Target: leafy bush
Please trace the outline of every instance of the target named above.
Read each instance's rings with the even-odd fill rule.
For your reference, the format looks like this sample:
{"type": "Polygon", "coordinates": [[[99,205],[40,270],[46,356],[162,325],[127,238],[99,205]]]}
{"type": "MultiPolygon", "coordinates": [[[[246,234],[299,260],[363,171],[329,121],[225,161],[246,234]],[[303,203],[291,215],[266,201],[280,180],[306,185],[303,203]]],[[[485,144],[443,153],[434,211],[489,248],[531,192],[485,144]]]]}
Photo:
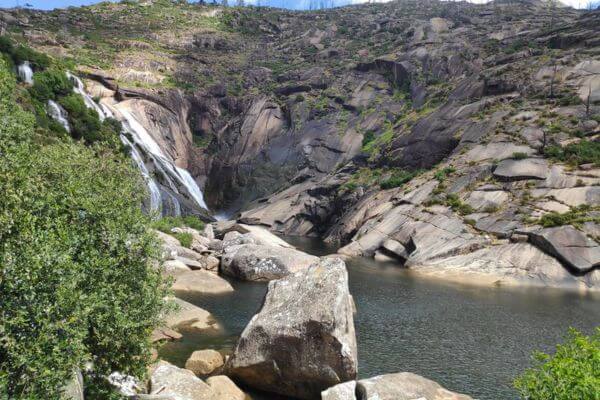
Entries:
{"type": "MultiPolygon", "coordinates": [[[[102,385],[95,377],[116,371],[143,377],[150,355],[150,334],[163,313],[166,290],[158,271],[151,267],[158,254],[156,239],[148,230],[149,221],[139,209],[144,196],[143,183],[129,161],[100,146],[88,148],[67,139],[61,143],[41,147],[33,142],[35,119],[16,104],[14,92],[15,78],[0,61],[0,206],[0,359],[0,399],[21,399],[60,398],[59,390],[75,370],[91,360],[95,373],[86,386],[98,394],[102,385]]],[[[106,393],[96,398],[108,398],[106,393]]]]}
{"type": "Polygon", "coordinates": [[[544,215],[536,222],[544,227],[553,227],[567,225],[579,226],[585,222],[596,222],[600,223],[600,216],[593,217],[587,213],[592,208],[588,205],[584,205],[575,208],[565,213],[550,212],[544,215]]]}
{"type": "Polygon", "coordinates": [[[73,85],[63,71],[51,69],[41,72],[36,72],[34,75],[34,84],[30,89],[31,96],[44,104],[49,100],[55,100],[60,96],[65,96],[71,93],[73,85]]]}
{"type": "Polygon", "coordinates": [[[577,143],[572,143],[564,147],[564,148],[558,145],[550,146],[546,147],[544,153],[546,157],[569,163],[574,165],[578,165],[592,163],[597,166],[600,166],[600,142],[586,140],[582,140],[577,143]]]}
{"type": "Polygon", "coordinates": [[[190,248],[192,244],[193,240],[193,237],[191,233],[176,233],[172,235],[177,239],[178,239],[181,244],[181,246],[188,248],[190,248]]]}
{"type": "Polygon", "coordinates": [[[449,175],[455,172],[456,171],[454,167],[447,167],[443,169],[438,171],[434,174],[434,178],[440,182],[443,182],[447,177],[449,175]]]}
{"type": "Polygon", "coordinates": [[[528,154],[524,152],[514,152],[512,155],[512,159],[518,160],[522,160],[528,158],[528,154]]]}
{"type": "Polygon", "coordinates": [[[171,234],[171,229],[178,227],[188,227],[200,231],[204,229],[204,224],[198,217],[194,216],[186,216],[184,217],[165,217],[153,222],[152,227],[156,229],[165,233],[171,234]]]}
{"type": "Polygon", "coordinates": [[[555,355],[550,355],[538,352],[533,355],[535,365],[515,380],[514,384],[523,399],[534,400],[562,400],[583,399],[596,400],[600,399],[600,326],[589,338],[574,329],[570,330],[565,343],[557,345],[555,355]]]}
{"type": "Polygon", "coordinates": [[[48,56],[42,53],[40,53],[24,45],[15,45],[9,37],[5,36],[0,36],[0,53],[7,55],[10,59],[12,64],[19,65],[26,61],[29,61],[33,68],[38,70],[47,69],[50,65],[50,60],[48,56]]]}
{"type": "Polygon", "coordinates": [[[456,194],[448,194],[446,197],[446,205],[452,208],[453,211],[457,212],[462,215],[466,215],[471,214],[474,212],[473,208],[467,204],[463,203],[460,199],[456,194]]]}
{"type": "Polygon", "coordinates": [[[385,190],[402,186],[410,181],[419,174],[419,171],[411,171],[399,170],[394,172],[392,176],[381,183],[380,187],[385,190]]]}

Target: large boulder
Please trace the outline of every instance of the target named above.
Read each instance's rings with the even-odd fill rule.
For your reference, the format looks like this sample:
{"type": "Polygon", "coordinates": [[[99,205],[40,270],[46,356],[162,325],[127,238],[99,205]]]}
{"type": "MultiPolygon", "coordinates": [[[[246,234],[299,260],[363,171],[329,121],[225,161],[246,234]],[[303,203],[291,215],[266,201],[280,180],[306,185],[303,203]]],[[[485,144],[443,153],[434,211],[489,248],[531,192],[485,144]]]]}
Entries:
{"type": "Polygon", "coordinates": [[[212,388],[216,395],[215,400],[246,400],[246,395],[242,390],[236,386],[234,382],[230,380],[227,376],[220,375],[218,376],[214,376],[207,379],[206,383],[212,388]]]}
{"type": "Polygon", "coordinates": [[[315,398],[326,388],[355,378],[357,371],[357,351],[351,298],[348,287],[348,277],[344,262],[337,258],[324,258],[318,263],[285,278],[269,283],[268,291],[261,310],[252,319],[242,334],[233,354],[226,364],[225,371],[229,376],[257,389],[299,398],[315,398]]]}
{"type": "Polygon", "coordinates": [[[215,274],[214,273],[202,270],[196,270],[194,271],[183,272],[176,275],[172,288],[174,292],[181,293],[206,294],[221,294],[235,291],[229,282],[215,274]]]}
{"type": "Polygon", "coordinates": [[[267,281],[281,278],[290,274],[304,269],[317,262],[319,258],[294,249],[275,246],[270,246],[251,244],[244,244],[225,248],[225,253],[222,257],[221,268],[221,272],[225,274],[242,280],[255,281],[267,281]]]}
{"type": "Polygon", "coordinates": [[[383,375],[335,386],[322,393],[322,400],[438,400],[471,400],[473,399],[469,396],[449,391],[437,383],[433,381],[412,373],[404,372],[400,373],[383,375]],[[350,390],[353,385],[354,382],[355,390],[350,390]]]}
{"type": "Polygon", "coordinates": [[[578,274],[584,274],[600,266],[600,245],[593,240],[587,237],[583,232],[579,231],[571,226],[562,226],[560,227],[548,228],[537,231],[528,232],[531,242],[545,252],[557,258],[571,270],[578,274]]]}
{"type": "Polygon", "coordinates": [[[526,158],[528,159],[508,159],[501,161],[494,171],[493,173],[499,180],[512,181],[534,179],[546,179],[548,172],[548,166],[546,161],[542,159],[526,158]]]}

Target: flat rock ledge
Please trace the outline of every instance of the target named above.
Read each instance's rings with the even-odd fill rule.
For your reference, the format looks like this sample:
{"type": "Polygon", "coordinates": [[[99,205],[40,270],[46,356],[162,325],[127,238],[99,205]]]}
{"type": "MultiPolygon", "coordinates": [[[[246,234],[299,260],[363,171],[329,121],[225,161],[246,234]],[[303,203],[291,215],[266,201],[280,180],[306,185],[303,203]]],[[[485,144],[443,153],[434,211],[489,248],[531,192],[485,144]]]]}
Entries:
{"type": "Polygon", "coordinates": [[[449,391],[437,383],[433,381],[412,373],[403,372],[401,373],[382,375],[367,379],[356,381],[352,381],[337,385],[321,393],[321,400],[433,400],[474,400],[469,396],[449,391]]]}
{"type": "Polygon", "coordinates": [[[309,399],[317,398],[322,390],[342,382],[355,379],[357,371],[357,351],[352,304],[348,286],[348,275],[343,261],[338,258],[325,258],[306,269],[282,279],[270,282],[262,309],[252,319],[242,334],[233,354],[225,364],[225,373],[235,380],[260,390],[298,398],[309,399]]]}

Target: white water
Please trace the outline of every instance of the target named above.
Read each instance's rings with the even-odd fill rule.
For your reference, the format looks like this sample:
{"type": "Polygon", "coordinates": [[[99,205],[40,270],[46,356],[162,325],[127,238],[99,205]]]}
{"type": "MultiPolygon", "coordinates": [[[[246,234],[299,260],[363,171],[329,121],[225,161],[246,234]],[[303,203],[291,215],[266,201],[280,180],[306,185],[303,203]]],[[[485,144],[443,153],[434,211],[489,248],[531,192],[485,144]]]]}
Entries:
{"type": "Polygon", "coordinates": [[[48,113],[52,119],[60,123],[67,132],[71,131],[66,112],[63,107],[62,107],[53,100],[48,100],[48,113]]]}
{"type": "Polygon", "coordinates": [[[23,64],[19,65],[17,69],[19,77],[21,78],[21,80],[30,85],[34,83],[33,80],[33,71],[30,65],[29,61],[25,61],[23,64]]]}
{"type": "Polygon", "coordinates": [[[164,153],[160,147],[148,132],[127,109],[117,104],[116,107],[125,119],[124,127],[130,132],[134,140],[140,147],[144,151],[152,155],[156,165],[163,173],[171,190],[177,193],[181,192],[171,179],[174,179],[187,190],[189,197],[201,208],[208,209],[203,197],[202,192],[187,170],[177,167],[171,159],[164,153]]]}
{"type": "Polygon", "coordinates": [[[104,111],[93,99],[90,95],[86,92],[85,87],[81,79],[74,75],[67,71],[67,77],[75,83],[74,92],[82,96],[85,104],[88,108],[95,110],[98,114],[101,121],[103,121],[107,116],[104,111]]]}
{"type": "MultiPolygon", "coordinates": [[[[166,155],[148,132],[130,112],[119,104],[113,106],[125,118],[122,122],[124,131],[131,135],[133,143],[123,133],[120,140],[131,148],[131,155],[147,183],[150,194],[150,204],[152,212],[160,212],[163,201],[160,189],[157,183],[150,173],[144,161],[140,150],[152,159],[157,170],[161,172],[169,188],[175,193],[181,194],[180,190],[181,186],[186,189],[188,197],[201,208],[208,209],[203,197],[203,193],[187,170],[177,167],[171,158],[166,155]],[[175,184],[174,180],[178,181],[179,185],[175,184]]],[[[87,92],[82,80],[68,72],[68,76],[75,84],[74,91],[82,96],[87,107],[96,110],[101,120],[108,118],[114,118],[115,113],[111,110],[111,106],[104,104],[97,104],[87,92]]],[[[169,204],[176,216],[181,214],[181,207],[178,200],[167,192],[169,204]]]]}

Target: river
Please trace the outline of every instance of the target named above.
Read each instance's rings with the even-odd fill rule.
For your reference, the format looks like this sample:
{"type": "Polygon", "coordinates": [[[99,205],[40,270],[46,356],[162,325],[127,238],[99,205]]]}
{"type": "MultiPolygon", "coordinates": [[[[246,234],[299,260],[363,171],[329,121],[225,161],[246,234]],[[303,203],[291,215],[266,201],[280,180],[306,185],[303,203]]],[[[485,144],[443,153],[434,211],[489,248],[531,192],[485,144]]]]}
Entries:
{"type": "MultiPolygon", "coordinates": [[[[364,378],[386,373],[409,371],[433,379],[449,389],[483,400],[517,399],[517,394],[512,387],[513,378],[529,365],[533,350],[551,351],[571,326],[588,333],[600,324],[600,295],[578,293],[552,289],[479,287],[447,283],[422,277],[393,265],[385,265],[370,259],[359,259],[348,262],[350,290],[355,300],[358,312],[355,316],[359,362],[359,377],[364,378]]],[[[211,312],[224,327],[224,332],[217,335],[184,335],[184,340],[167,344],[161,350],[161,356],[181,366],[194,350],[209,348],[217,349],[225,354],[230,353],[239,335],[253,315],[259,310],[266,290],[266,284],[233,281],[235,292],[224,296],[209,296],[189,297],[185,299],[211,312]]],[[[316,239],[284,238],[290,243],[305,251],[317,255],[329,254],[332,250],[316,239]]]]}

